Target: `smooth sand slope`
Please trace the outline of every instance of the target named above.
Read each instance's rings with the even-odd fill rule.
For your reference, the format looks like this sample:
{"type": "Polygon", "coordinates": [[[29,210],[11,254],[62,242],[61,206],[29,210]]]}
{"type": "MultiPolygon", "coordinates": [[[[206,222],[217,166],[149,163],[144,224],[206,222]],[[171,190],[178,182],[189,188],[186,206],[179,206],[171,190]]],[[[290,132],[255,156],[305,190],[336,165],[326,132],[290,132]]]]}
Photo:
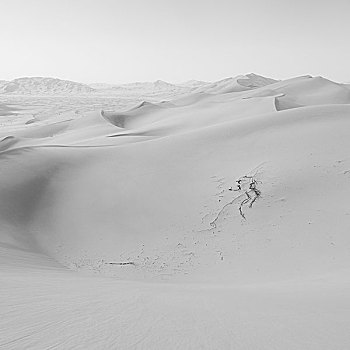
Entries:
{"type": "Polygon", "coordinates": [[[328,349],[346,349],[350,347],[350,235],[350,207],[348,203],[350,192],[350,89],[322,78],[302,77],[278,82],[249,74],[239,90],[240,79],[234,79],[231,90],[225,81],[224,91],[212,91],[214,86],[168,102],[142,103],[129,110],[112,112],[96,111],[58,123],[36,122],[27,125],[0,128],[0,330],[0,349],[328,349]]]}

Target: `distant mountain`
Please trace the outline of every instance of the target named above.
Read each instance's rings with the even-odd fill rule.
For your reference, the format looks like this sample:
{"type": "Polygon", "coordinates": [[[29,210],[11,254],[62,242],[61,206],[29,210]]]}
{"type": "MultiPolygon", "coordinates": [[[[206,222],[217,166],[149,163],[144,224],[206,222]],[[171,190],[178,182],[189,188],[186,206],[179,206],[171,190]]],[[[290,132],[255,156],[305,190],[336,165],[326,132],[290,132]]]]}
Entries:
{"type": "Polygon", "coordinates": [[[58,95],[81,94],[118,95],[142,95],[146,96],[159,95],[168,95],[185,94],[193,92],[221,93],[245,91],[268,85],[278,81],[251,73],[249,74],[228,78],[211,83],[196,80],[192,80],[178,84],[174,84],[159,80],[152,82],[138,82],[123,84],[108,84],[104,83],[84,84],[72,81],[45,77],[27,77],[15,79],[11,81],[0,80],[0,94],[39,95],[58,95]]]}
{"type": "Polygon", "coordinates": [[[71,94],[92,93],[96,90],[87,85],[71,81],[52,78],[40,77],[26,77],[24,78],[18,78],[0,85],[0,93],[7,94],[39,95],[44,94],[44,95],[65,94],[71,94]]]}
{"type": "Polygon", "coordinates": [[[137,94],[148,95],[164,93],[183,93],[190,92],[191,88],[187,86],[178,85],[169,83],[161,80],[159,80],[152,82],[138,82],[122,84],[109,84],[99,83],[89,84],[90,87],[96,90],[100,93],[104,93],[133,94],[131,95],[137,94]]]}
{"type": "Polygon", "coordinates": [[[116,84],[100,83],[92,83],[87,85],[94,90],[105,90],[114,89],[112,88],[119,86],[116,84]]]}
{"type": "Polygon", "coordinates": [[[158,81],[150,82],[139,82],[124,84],[118,85],[120,86],[114,87],[119,89],[121,89],[120,88],[128,90],[129,92],[133,91],[134,92],[147,92],[151,93],[160,92],[179,92],[188,90],[187,88],[166,82],[161,80],[156,80],[158,81]]]}
{"type": "Polygon", "coordinates": [[[201,86],[209,84],[210,83],[202,81],[194,80],[191,80],[178,84],[180,86],[192,88],[197,88],[201,86]]]}

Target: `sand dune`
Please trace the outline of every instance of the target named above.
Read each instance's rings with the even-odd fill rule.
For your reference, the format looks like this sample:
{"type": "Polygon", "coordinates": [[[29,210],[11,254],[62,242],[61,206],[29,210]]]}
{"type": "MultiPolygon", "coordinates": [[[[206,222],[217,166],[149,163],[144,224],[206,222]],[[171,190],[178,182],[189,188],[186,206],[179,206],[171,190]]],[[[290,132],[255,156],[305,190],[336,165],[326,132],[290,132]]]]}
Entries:
{"type": "Polygon", "coordinates": [[[59,122],[42,122],[0,129],[0,248],[1,308],[5,316],[0,319],[1,330],[0,348],[116,349],[345,349],[350,343],[348,328],[349,311],[350,215],[347,196],[350,188],[350,92],[345,86],[322,78],[306,76],[279,82],[252,74],[201,86],[192,92],[170,101],[143,102],[130,109],[110,111],[99,110],[59,122]]]}
{"type": "Polygon", "coordinates": [[[285,100],[293,101],[297,107],[301,105],[307,105],[340,104],[346,104],[350,103],[350,92],[340,84],[335,83],[321,77],[314,78],[311,78],[304,81],[294,83],[280,89],[277,89],[276,92],[280,92],[285,95],[282,97],[278,97],[279,105],[281,109],[285,109],[285,100]]]}
{"type": "Polygon", "coordinates": [[[240,75],[236,77],[223,79],[217,82],[208,84],[198,88],[194,92],[220,93],[237,92],[244,91],[257,88],[271,84],[277,81],[269,78],[263,77],[252,73],[245,75],[240,75]]]}

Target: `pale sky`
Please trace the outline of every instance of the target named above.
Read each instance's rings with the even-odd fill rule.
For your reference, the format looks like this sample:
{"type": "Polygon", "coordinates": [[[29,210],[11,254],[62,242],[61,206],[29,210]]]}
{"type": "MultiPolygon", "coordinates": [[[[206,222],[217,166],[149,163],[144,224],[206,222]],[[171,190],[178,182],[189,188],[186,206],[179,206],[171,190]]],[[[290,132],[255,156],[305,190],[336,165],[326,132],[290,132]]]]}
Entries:
{"type": "Polygon", "coordinates": [[[174,82],[179,82],[194,79],[210,81],[252,72],[274,78],[281,79],[307,74],[320,75],[339,82],[350,81],[350,0],[124,0],[0,0],[0,79],[9,80],[25,76],[48,76],[88,83],[97,82],[120,83],[139,81],[153,81],[158,79],[174,82]]]}

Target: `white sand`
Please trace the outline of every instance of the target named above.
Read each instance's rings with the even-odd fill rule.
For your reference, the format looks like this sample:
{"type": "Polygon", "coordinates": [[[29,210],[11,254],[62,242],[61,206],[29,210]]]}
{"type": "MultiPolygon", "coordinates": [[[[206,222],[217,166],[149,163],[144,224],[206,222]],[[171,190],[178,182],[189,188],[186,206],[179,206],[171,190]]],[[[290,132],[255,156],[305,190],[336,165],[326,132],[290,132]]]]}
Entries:
{"type": "Polygon", "coordinates": [[[74,113],[74,107],[61,118],[48,117],[30,124],[6,122],[0,130],[0,331],[0,349],[340,349],[350,348],[350,317],[350,208],[348,201],[350,190],[350,89],[322,78],[303,77],[277,82],[254,75],[249,75],[211,84],[203,84],[192,93],[165,103],[142,103],[131,109],[74,113]]]}

